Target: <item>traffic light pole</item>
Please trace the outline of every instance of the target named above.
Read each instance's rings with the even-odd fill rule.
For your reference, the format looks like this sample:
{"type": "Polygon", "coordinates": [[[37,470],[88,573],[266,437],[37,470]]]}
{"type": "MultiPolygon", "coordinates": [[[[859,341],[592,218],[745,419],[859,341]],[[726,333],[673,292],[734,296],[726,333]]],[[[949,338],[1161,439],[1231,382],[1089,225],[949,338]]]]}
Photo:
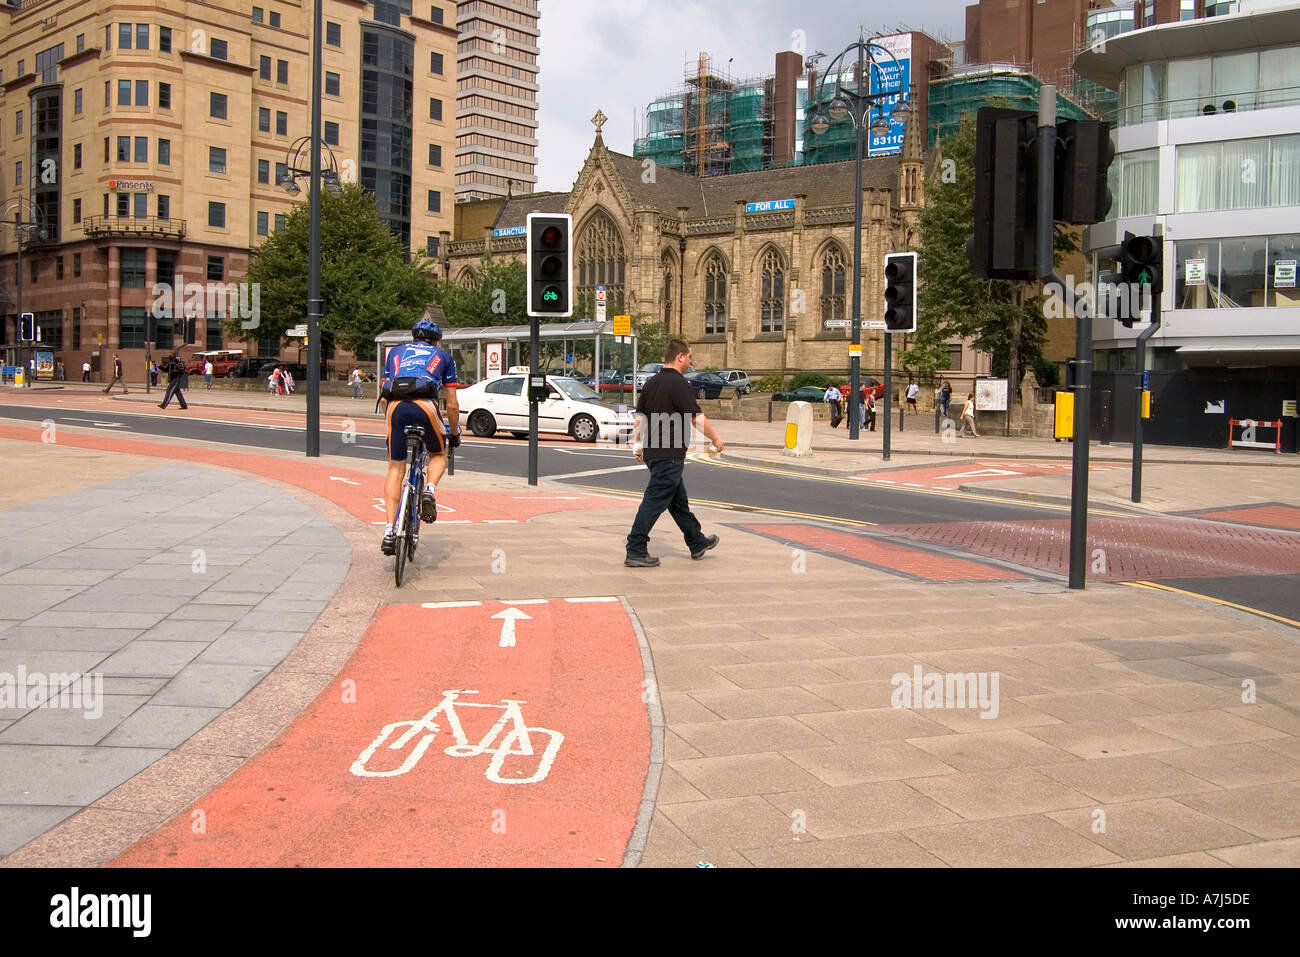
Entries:
{"type": "Polygon", "coordinates": [[[535,487],[538,483],[538,402],[533,390],[533,383],[539,375],[540,357],[539,341],[540,329],[540,319],[533,316],[530,320],[530,364],[529,385],[527,392],[529,399],[529,440],[528,463],[528,484],[535,487]]]}
{"type": "Polygon", "coordinates": [[[1135,416],[1132,474],[1131,501],[1135,503],[1141,503],[1142,485],[1143,426],[1143,397],[1146,390],[1144,381],[1146,370],[1146,341],[1159,329],[1161,321],[1161,293],[1155,293],[1152,298],[1151,324],[1139,334],[1136,341],[1136,370],[1139,376],[1136,391],[1137,404],[1135,416]]]}
{"type": "Polygon", "coordinates": [[[882,455],[883,460],[889,461],[891,453],[891,424],[893,395],[892,384],[892,335],[887,329],[884,333],[884,391],[881,398],[884,405],[881,416],[883,420],[882,455]]]}

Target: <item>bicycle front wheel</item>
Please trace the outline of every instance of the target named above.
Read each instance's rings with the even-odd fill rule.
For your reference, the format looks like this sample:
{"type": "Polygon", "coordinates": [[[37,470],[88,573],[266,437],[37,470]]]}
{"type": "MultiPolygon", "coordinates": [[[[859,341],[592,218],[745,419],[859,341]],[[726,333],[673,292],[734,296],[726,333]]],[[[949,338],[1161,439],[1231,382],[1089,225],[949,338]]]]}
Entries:
{"type": "Polygon", "coordinates": [[[395,578],[396,586],[400,588],[403,583],[405,567],[408,554],[408,538],[412,517],[412,512],[409,500],[409,495],[404,495],[399,507],[398,523],[396,528],[395,565],[395,578]]]}

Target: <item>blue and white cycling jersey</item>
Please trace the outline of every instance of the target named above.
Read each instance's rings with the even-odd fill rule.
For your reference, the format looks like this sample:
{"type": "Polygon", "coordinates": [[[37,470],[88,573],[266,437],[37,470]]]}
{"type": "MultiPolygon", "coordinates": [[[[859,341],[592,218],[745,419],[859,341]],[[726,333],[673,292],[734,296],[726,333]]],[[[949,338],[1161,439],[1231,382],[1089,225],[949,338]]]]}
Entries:
{"type": "Polygon", "coordinates": [[[436,345],[417,339],[390,350],[385,363],[382,388],[388,390],[395,378],[414,377],[430,380],[434,394],[443,386],[454,388],[459,386],[454,359],[449,352],[436,345]]]}

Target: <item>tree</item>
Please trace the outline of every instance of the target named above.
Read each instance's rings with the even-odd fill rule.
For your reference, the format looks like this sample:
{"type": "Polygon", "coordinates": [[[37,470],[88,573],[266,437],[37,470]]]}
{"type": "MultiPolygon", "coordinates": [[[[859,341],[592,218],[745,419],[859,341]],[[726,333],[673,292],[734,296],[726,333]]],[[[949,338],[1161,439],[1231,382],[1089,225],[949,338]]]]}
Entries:
{"type": "Polygon", "coordinates": [[[449,280],[442,280],[436,284],[435,293],[436,300],[446,315],[448,325],[458,327],[478,327],[498,325],[522,325],[528,323],[526,295],[526,266],[521,262],[483,257],[477,270],[478,284],[472,288],[463,287],[449,280]]]}
{"type": "MultiPolygon", "coordinates": [[[[976,348],[991,354],[993,374],[1011,379],[1009,393],[1016,398],[1023,369],[1041,363],[1041,346],[1046,330],[1040,283],[981,279],[973,274],[966,251],[967,240],[973,234],[975,119],[970,112],[962,115],[956,137],[944,143],[941,181],[928,184],[930,203],[920,217],[918,328],[902,358],[907,368],[930,373],[947,366],[947,340],[957,336],[972,339],[976,348]]],[[[1058,226],[1055,235],[1056,258],[1077,248],[1073,234],[1058,226]]]]}
{"type": "MultiPolygon", "coordinates": [[[[379,216],[370,193],[356,183],[346,183],[340,196],[322,192],[320,233],[321,261],[322,330],[332,335],[338,345],[351,352],[364,352],[381,331],[412,326],[433,297],[429,261],[419,254],[408,263],[401,243],[379,216]]],[[[228,333],[234,338],[283,336],[290,327],[307,322],[309,209],[306,201],[297,204],[282,227],[257,249],[248,268],[247,281],[260,284],[260,313],[254,330],[244,329],[237,317],[227,321],[228,333]]]]}

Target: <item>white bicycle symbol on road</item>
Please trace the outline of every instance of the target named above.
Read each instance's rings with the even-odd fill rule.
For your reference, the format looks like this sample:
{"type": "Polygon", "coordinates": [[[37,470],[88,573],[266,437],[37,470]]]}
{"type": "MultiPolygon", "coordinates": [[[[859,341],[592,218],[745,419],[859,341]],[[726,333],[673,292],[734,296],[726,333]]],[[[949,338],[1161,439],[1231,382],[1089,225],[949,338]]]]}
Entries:
{"type": "Polygon", "coordinates": [[[435,720],[440,713],[445,716],[446,727],[455,737],[456,743],[445,748],[443,754],[455,757],[471,757],[487,753],[493,756],[485,773],[488,780],[503,784],[527,784],[540,782],[546,778],[564,739],[560,731],[526,726],[521,709],[525,701],[505,698],[500,705],[458,701],[460,695],[475,695],[480,692],[470,690],[444,690],[442,701],[420,718],[389,723],[351,765],[351,774],[368,777],[392,777],[408,773],[419,762],[442,728],[435,720]],[[456,708],[497,708],[504,712],[477,744],[470,744],[456,708]],[[501,773],[504,762],[511,755],[539,758],[532,775],[519,777],[503,777],[501,773]],[[412,746],[398,767],[385,770],[374,770],[366,766],[378,752],[399,752],[412,746]],[[539,755],[533,744],[533,735],[545,735],[547,740],[539,755]],[[504,734],[498,745],[496,738],[504,734]]]}

